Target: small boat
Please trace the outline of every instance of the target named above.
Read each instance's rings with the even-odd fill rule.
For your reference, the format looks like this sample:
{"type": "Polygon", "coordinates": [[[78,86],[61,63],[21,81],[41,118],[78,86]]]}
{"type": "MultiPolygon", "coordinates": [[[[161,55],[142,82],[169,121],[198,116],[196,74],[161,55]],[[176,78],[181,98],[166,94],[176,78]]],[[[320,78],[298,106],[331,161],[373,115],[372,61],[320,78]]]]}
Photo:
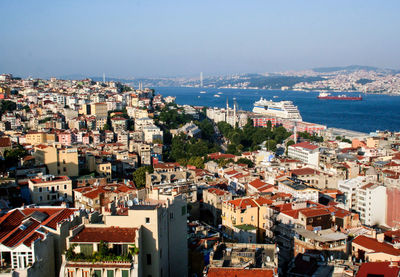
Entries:
{"type": "Polygon", "coordinates": [[[278,98],[278,96],[273,96],[273,98],[278,98]]]}
{"type": "Polygon", "coordinates": [[[215,93],[214,97],[220,97],[220,95],[216,94],[215,93]]]}
{"type": "Polygon", "coordinates": [[[200,94],[205,94],[207,92],[205,91],[200,91],[200,94]]]}
{"type": "Polygon", "coordinates": [[[219,95],[224,94],[221,92],[216,93],[219,95]]]}

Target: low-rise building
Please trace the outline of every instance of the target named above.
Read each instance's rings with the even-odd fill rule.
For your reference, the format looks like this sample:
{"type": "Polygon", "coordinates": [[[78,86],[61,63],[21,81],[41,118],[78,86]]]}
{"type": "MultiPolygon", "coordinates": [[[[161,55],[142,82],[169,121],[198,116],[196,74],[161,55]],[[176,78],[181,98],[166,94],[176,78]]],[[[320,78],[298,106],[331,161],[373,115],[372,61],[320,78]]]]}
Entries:
{"type": "Polygon", "coordinates": [[[41,178],[31,179],[28,182],[29,189],[31,197],[33,203],[42,205],[45,204],[53,204],[63,202],[73,203],[72,190],[72,183],[71,179],[67,176],[60,176],[56,177],[52,175],[43,175],[41,178]]]}

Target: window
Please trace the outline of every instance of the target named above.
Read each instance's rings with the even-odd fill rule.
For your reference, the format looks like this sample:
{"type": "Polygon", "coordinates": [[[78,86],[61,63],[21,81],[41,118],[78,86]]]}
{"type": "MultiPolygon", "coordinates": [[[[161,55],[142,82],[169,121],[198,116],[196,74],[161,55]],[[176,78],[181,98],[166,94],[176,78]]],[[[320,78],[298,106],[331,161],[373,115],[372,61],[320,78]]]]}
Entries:
{"type": "Polygon", "coordinates": [[[42,188],[40,187],[38,188],[39,192],[42,192],[42,188]]]}
{"type": "Polygon", "coordinates": [[[67,185],[64,185],[64,190],[68,189],[67,188],[67,185]]]}
{"type": "Polygon", "coordinates": [[[114,270],[107,270],[107,277],[114,277],[114,270]]]}
{"type": "Polygon", "coordinates": [[[122,277],[129,277],[129,270],[122,270],[122,277]]]}
{"type": "Polygon", "coordinates": [[[74,271],[72,270],[68,270],[68,277],[74,277],[74,271]]]}
{"type": "Polygon", "coordinates": [[[147,254],[146,257],[147,265],[151,265],[151,254],[147,254]]]}
{"type": "Polygon", "coordinates": [[[185,215],[186,215],[186,206],[183,206],[182,209],[182,216],[185,215]]]}
{"type": "Polygon", "coordinates": [[[39,201],[42,201],[43,199],[43,197],[41,196],[39,196],[39,201]]]}
{"type": "Polygon", "coordinates": [[[64,166],[63,171],[66,172],[66,167],[65,168],[64,166]]]}
{"type": "Polygon", "coordinates": [[[251,216],[251,221],[254,221],[254,216],[251,216]]]}
{"type": "Polygon", "coordinates": [[[101,270],[94,270],[93,275],[93,277],[101,277],[101,270]]]}
{"type": "Polygon", "coordinates": [[[150,219],[151,218],[147,217],[145,219],[146,224],[149,224],[150,223],[150,219]]]}
{"type": "Polygon", "coordinates": [[[174,217],[174,215],[171,211],[170,215],[170,219],[173,219],[174,217]]]}
{"type": "Polygon", "coordinates": [[[80,244],[80,252],[87,256],[94,254],[93,253],[93,245],[91,244],[80,244]]]}
{"type": "Polygon", "coordinates": [[[243,223],[243,217],[241,217],[241,223],[243,223]]]}

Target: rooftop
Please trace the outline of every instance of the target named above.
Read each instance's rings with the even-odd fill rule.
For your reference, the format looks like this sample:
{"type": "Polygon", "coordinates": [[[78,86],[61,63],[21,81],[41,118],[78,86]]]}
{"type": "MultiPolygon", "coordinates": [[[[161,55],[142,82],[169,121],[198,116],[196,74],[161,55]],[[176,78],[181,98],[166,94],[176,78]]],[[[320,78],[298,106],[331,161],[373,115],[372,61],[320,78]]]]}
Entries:
{"type": "Polygon", "coordinates": [[[136,234],[137,228],[130,228],[108,227],[86,227],[84,226],[81,231],[71,238],[70,242],[99,242],[101,241],[109,243],[134,243],[136,234]]]}

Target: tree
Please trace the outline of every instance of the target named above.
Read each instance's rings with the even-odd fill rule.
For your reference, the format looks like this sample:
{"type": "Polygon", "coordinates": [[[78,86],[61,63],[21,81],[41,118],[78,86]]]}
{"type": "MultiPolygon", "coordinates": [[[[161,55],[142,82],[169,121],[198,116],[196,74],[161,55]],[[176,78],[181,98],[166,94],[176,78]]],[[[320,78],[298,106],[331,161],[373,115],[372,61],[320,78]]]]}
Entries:
{"type": "Polygon", "coordinates": [[[111,129],[110,125],[106,123],[105,125],[104,123],[103,130],[111,130],[111,129]]]}
{"type": "Polygon", "coordinates": [[[244,164],[248,165],[249,169],[250,168],[254,167],[254,163],[250,160],[246,158],[242,158],[238,159],[236,163],[239,164],[244,164]]]}
{"type": "Polygon", "coordinates": [[[146,172],[151,173],[154,171],[152,166],[145,166],[138,168],[133,174],[133,180],[137,188],[141,188],[145,186],[146,182],[146,172]]]}
{"type": "Polygon", "coordinates": [[[196,167],[197,168],[204,168],[204,162],[202,158],[200,157],[192,157],[188,160],[187,164],[190,165],[192,165],[196,167]]]}
{"type": "Polygon", "coordinates": [[[296,143],[292,140],[289,140],[286,144],[286,155],[288,155],[288,147],[295,144],[296,143]]]}

